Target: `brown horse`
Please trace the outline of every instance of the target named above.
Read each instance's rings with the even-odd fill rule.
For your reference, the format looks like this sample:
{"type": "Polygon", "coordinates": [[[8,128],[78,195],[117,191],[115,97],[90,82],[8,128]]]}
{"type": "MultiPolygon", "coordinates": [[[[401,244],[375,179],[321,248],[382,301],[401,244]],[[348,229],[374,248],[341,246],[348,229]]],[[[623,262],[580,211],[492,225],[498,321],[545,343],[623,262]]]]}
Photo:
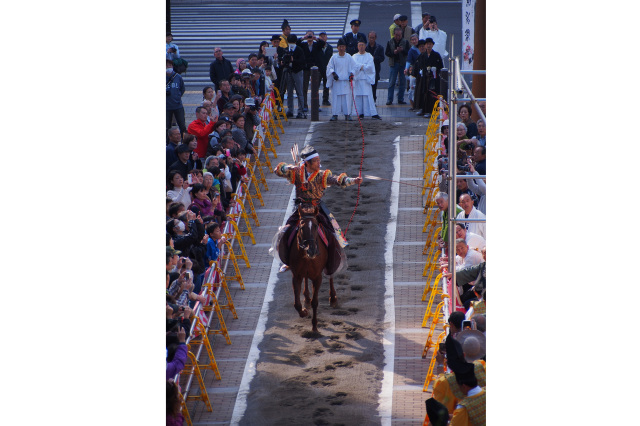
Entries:
{"type": "MultiPolygon", "coordinates": [[[[289,266],[293,276],[292,282],[294,294],[294,307],[302,318],[309,316],[307,309],[302,307],[300,300],[300,294],[302,279],[305,279],[305,307],[313,307],[312,329],[314,333],[318,333],[317,324],[317,313],[319,289],[322,283],[322,272],[326,265],[328,258],[328,250],[319,235],[318,230],[319,225],[317,217],[318,207],[305,204],[299,206],[298,211],[299,216],[298,225],[295,241],[291,246],[289,257],[289,266]],[[309,297],[308,278],[313,282],[313,298],[309,297]]],[[[330,276],[330,306],[336,306],[337,298],[332,279],[330,276]]]]}

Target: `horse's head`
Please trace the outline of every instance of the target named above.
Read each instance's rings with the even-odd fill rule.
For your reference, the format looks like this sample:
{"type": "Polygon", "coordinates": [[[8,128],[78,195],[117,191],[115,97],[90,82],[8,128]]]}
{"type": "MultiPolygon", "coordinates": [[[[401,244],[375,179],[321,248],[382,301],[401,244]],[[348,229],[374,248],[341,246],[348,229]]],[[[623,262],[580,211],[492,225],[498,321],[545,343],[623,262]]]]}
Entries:
{"type": "Polygon", "coordinates": [[[305,258],[314,259],[319,253],[318,244],[316,238],[318,234],[318,222],[317,220],[318,208],[310,204],[300,204],[298,209],[299,215],[299,219],[297,237],[297,241],[299,248],[305,251],[305,258]]]}

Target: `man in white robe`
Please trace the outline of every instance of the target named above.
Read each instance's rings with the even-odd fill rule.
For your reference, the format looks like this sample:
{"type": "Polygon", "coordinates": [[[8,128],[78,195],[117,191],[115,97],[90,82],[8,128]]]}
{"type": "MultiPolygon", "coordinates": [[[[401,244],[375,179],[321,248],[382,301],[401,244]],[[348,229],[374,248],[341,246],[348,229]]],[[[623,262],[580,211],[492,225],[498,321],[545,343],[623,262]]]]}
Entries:
{"type": "Polygon", "coordinates": [[[375,66],[372,55],[365,50],[367,45],[363,40],[358,43],[358,52],[352,56],[356,65],[356,71],[354,77],[354,90],[356,111],[359,115],[359,118],[364,118],[364,116],[372,116],[372,118],[381,120],[381,117],[378,115],[373,98],[372,86],[375,82],[375,66]]]}
{"type": "Polygon", "coordinates": [[[346,53],[346,42],[341,38],[337,44],[338,53],[334,54],[329,61],[326,73],[328,82],[326,86],[330,88],[331,98],[332,117],[329,121],[337,121],[339,114],[345,114],[345,121],[353,121],[350,116],[351,110],[351,105],[353,101],[352,96],[350,81],[355,73],[356,65],[352,57],[346,53]]]}

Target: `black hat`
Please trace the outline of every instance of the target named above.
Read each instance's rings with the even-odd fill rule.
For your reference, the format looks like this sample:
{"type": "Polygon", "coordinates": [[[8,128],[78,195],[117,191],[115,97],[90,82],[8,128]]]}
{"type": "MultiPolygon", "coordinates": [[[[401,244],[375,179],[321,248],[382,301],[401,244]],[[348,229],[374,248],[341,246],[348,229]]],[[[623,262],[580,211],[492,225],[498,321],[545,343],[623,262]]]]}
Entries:
{"type": "Polygon", "coordinates": [[[350,22],[350,25],[355,25],[359,26],[361,25],[361,21],[359,19],[355,19],[350,22]]]}
{"type": "Polygon", "coordinates": [[[402,15],[397,19],[400,21],[404,21],[408,20],[408,19],[407,15],[402,15]]]}
{"type": "Polygon", "coordinates": [[[286,27],[290,27],[290,26],[287,20],[285,19],[284,18],[282,25],[281,24],[281,28],[283,31],[286,27]]]}
{"type": "Polygon", "coordinates": [[[420,39],[417,44],[418,46],[426,44],[426,40],[420,39]]]}
{"type": "Polygon", "coordinates": [[[435,44],[434,40],[431,38],[429,37],[424,40],[425,44],[428,43],[430,43],[435,44]]]}
{"type": "Polygon", "coordinates": [[[177,153],[181,153],[188,152],[193,151],[191,150],[193,149],[189,148],[189,144],[187,144],[181,143],[183,144],[179,144],[175,149],[176,154],[177,153]]]}
{"type": "Polygon", "coordinates": [[[429,418],[430,423],[434,426],[446,426],[448,422],[449,418],[447,407],[432,397],[424,401],[425,402],[427,414],[429,418]]]}
{"type": "Polygon", "coordinates": [[[223,110],[226,109],[233,108],[235,107],[233,103],[229,102],[228,102],[223,106],[223,110]]]}
{"type": "Polygon", "coordinates": [[[280,35],[276,34],[271,36],[271,41],[275,41],[280,40],[280,35]]]}
{"type": "Polygon", "coordinates": [[[337,43],[337,46],[343,45],[346,46],[346,43],[344,39],[342,38],[340,38],[337,43]]]}

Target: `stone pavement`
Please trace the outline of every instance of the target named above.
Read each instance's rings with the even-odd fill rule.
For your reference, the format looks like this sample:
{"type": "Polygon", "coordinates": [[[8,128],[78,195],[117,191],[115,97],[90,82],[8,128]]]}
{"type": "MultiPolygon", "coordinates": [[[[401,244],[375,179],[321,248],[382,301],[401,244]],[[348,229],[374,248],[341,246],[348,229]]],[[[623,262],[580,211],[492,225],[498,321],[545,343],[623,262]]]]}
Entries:
{"type": "MultiPolygon", "coordinates": [[[[225,318],[232,344],[227,346],[223,336],[212,337],[213,350],[223,379],[216,381],[211,371],[204,371],[204,381],[214,411],[208,412],[201,401],[189,401],[187,405],[194,425],[229,425],[245,365],[262,305],[273,260],[268,253],[272,237],[282,222],[292,188],[285,179],[279,178],[263,169],[266,175],[269,192],[260,187],[265,204],[261,207],[258,199],[253,199],[261,226],[257,227],[250,218],[256,244],[252,245],[249,238],[243,239],[252,268],[247,268],[241,259],[239,263],[246,289],[242,291],[237,283],[230,282],[231,293],[239,319],[233,319],[229,311],[225,311],[225,318]]],[[[393,393],[393,425],[420,425],[425,416],[424,402],[431,394],[421,392],[429,362],[420,356],[429,330],[420,328],[426,304],[420,300],[425,282],[422,271],[426,257],[421,254],[426,234],[421,233],[425,218],[422,213],[423,199],[418,188],[400,185],[398,221],[394,254],[395,310],[396,314],[395,365],[393,393]]],[[[411,126],[411,136],[400,138],[401,181],[420,185],[423,172],[423,146],[428,120],[408,111],[409,105],[384,105],[387,90],[379,89],[377,111],[384,121],[411,126]]],[[[284,125],[285,133],[279,135],[283,144],[275,147],[279,158],[271,160],[273,168],[280,161],[291,161],[289,149],[295,141],[302,147],[310,125],[310,119],[290,119],[284,125]]],[[[200,91],[187,91],[183,98],[187,125],[195,118],[195,107],[200,105],[202,98],[200,91]]],[[[321,107],[320,121],[329,121],[330,107],[321,107]]],[[[197,395],[197,385],[194,381],[190,394],[197,395]]],[[[202,361],[206,361],[206,352],[202,352],[202,361]]],[[[365,125],[372,118],[364,118],[365,125]]]]}

